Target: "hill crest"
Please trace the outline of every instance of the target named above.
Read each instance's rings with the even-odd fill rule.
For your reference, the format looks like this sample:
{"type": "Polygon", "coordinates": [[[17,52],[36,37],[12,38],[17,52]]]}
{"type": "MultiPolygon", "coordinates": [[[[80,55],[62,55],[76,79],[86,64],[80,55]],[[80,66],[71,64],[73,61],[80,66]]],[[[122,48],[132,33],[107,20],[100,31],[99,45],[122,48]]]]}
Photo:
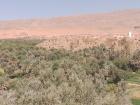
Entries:
{"type": "Polygon", "coordinates": [[[76,16],[71,16],[61,17],[49,19],[39,19],[19,20],[14,20],[4,21],[0,21],[0,38],[4,38],[21,37],[25,36],[36,37],[45,37],[59,35],[71,35],[90,34],[96,35],[109,34],[126,34],[130,31],[131,31],[138,34],[140,31],[140,9],[133,9],[135,10],[116,11],[117,12],[93,14],[76,16]]]}

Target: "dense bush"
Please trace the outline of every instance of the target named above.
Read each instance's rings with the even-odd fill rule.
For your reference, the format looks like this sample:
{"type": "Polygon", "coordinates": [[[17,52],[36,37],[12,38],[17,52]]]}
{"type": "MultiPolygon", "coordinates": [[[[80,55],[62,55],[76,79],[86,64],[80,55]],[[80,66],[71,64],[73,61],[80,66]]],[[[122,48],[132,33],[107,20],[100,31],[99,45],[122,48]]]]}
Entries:
{"type": "Polygon", "coordinates": [[[125,93],[125,82],[121,79],[125,79],[125,73],[128,68],[128,60],[121,60],[116,58],[110,59],[111,54],[110,49],[108,49],[103,45],[97,47],[85,49],[73,52],[74,51],[69,51],[62,49],[58,50],[56,49],[46,50],[48,49],[39,48],[34,45],[41,41],[35,40],[5,40],[0,42],[0,65],[5,71],[5,75],[0,77],[0,87],[5,86],[6,88],[1,90],[0,101],[0,105],[131,105],[125,93]]]}

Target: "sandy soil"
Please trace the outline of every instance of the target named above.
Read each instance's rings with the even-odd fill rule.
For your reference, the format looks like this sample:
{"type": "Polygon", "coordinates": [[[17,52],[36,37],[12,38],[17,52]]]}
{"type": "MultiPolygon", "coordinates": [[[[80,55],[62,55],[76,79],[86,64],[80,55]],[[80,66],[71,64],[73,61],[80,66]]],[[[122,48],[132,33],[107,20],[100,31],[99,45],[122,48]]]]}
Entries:
{"type": "Polygon", "coordinates": [[[128,89],[130,97],[133,99],[140,99],[140,84],[130,83],[128,83],[128,87],[129,91],[128,89]]]}
{"type": "Polygon", "coordinates": [[[76,16],[72,16],[62,17],[47,19],[40,19],[20,20],[14,20],[4,21],[0,21],[0,39],[12,38],[23,37],[46,37],[55,36],[74,35],[89,35],[98,36],[105,35],[103,36],[110,35],[108,36],[117,35],[127,35],[129,31],[131,31],[139,36],[140,30],[140,9],[133,9],[135,10],[131,10],[119,11],[110,13],[92,14],[76,16]]]}

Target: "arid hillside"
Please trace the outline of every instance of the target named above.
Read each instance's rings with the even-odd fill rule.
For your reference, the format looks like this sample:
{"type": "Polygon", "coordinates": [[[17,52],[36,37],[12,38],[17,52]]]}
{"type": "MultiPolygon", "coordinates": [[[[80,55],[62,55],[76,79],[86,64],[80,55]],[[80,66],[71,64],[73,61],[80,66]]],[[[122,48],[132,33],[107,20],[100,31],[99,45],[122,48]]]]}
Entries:
{"type": "Polygon", "coordinates": [[[108,35],[117,35],[122,34],[124,35],[131,31],[136,34],[138,34],[140,31],[140,10],[138,9],[133,9],[135,10],[130,10],[120,11],[108,13],[92,14],[76,16],[72,16],[62,17],[47,19],[40,19],[20,20],[14,20],[4,21],[0,21],[0,38],[6,38],[25,37],[31,37],[29,36],[38,37],[43,37],[63,35],[108,35]]]}

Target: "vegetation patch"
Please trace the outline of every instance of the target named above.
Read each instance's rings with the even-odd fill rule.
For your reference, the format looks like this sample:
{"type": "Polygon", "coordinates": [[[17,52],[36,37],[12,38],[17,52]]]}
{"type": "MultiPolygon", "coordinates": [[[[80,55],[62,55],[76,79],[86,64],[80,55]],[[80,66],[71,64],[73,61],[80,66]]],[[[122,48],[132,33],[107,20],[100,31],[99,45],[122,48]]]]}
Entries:
{"type": "Polygon", "coordinates": [[[140,85],[140,73],[138,72],[136,73],[135,72],[127,74],[129,75],[127,80],[129,83],[133,83],[138,84],[140,85]]]}
{"type": "Polygon", "coordinates": [[[0,68],[0,76],[4,75],[5,71],[4,73],[4,69],[0,68]]]}
{"type": "MultiPolygon", "coordinates": [[[[136,61],[139,56],[138,52],[136,57],[133,57],[133,55],[128,54],[126,60],[126,53],[121,53],[112,49],[110,49],[103,45],[98,46],[74,51],[62,49],[47,49],[35,46],[41,41],[39,40],[20,40],[0,40],[0,66],[4,72],[5,75],[0,76],[0,86],[1,90],[0,101],[3,105],[132,105],[126,94],[126,82],[123,80],[129,80],[129,82],[133,78],[133,67],[130,66],[129,61],[136,61]]],[[[136,69],[135,74],[139,73],[138,72],[138,68],[134,68],[136,69]]]]}
{"type": "Polygon", "coordinates": [[[133,105],[140,105],[140,99],[133,99],[132,101],[133,105]]]}

